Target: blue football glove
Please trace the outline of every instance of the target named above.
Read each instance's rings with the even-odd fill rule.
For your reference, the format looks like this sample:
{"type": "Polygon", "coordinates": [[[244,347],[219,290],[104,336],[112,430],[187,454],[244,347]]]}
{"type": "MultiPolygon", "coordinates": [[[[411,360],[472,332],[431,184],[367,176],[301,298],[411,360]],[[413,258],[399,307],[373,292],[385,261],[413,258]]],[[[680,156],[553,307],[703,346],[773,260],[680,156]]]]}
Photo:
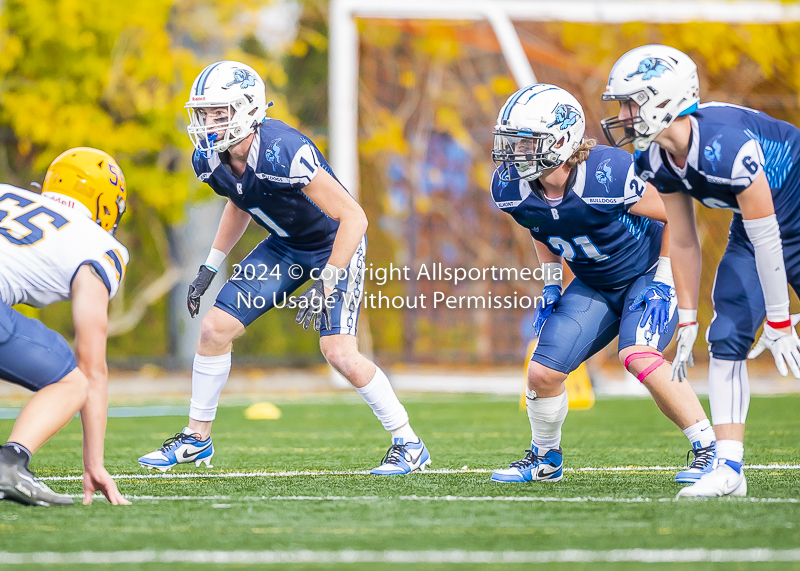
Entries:
{"type": "Polygon", "coordinates": [[[542,292],[541,301],[537,301],[534,316],[533,326],[534,330],[534,335],[538,338],[545,322],[552,312],[555,305],[561,297],[562,287],[555,285],[549,285],[544,287],[542,292]]]}
{"type": "Polygon", "coordinates": [[[634,311],[644,305],[645,309],[639,323],[639,327],[646,327],[649,320],[651,334],[664,334],[668,331],[670,318],[669,314],[670,300],[675,294],[674,288],[664,283],[655,281],[637,295],[633,303],[629,306],[629,310],[634,311]]]}

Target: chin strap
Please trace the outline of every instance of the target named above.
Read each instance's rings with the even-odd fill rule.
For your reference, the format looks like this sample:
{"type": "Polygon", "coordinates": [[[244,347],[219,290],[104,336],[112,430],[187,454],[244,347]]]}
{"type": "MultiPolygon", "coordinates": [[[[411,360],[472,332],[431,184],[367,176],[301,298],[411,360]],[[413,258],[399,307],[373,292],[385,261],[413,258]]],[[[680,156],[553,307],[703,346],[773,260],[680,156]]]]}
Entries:
{"type": "Polygon", "coordinates": [[[653,351],[648,351],[646,352],[640,352],[632,353],[626,357],[624,364],[626,369],[628,369],[630,363],[635,360],[646,358],[656,358],[656,361],[644,369],[636,378],[642,383],[648,375],[657,368],[667,362],[663,358],[661,354],[653,351]]]}

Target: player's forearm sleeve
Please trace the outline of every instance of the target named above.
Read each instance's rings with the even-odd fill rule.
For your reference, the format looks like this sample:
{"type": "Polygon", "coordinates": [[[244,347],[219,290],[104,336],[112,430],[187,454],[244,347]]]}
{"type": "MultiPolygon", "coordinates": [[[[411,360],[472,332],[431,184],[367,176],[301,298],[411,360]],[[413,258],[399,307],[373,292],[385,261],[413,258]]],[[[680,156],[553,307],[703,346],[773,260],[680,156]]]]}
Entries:
{"type": "Polygon", "coordinates": [[[750,240],[754,247],[756,266],[764,297],[767,317],[767,321],[783,321],[789,319],[789,300],[787,282],[780,231],[775,214],[763,218],[743,221],[745,229],[750,240]]]}

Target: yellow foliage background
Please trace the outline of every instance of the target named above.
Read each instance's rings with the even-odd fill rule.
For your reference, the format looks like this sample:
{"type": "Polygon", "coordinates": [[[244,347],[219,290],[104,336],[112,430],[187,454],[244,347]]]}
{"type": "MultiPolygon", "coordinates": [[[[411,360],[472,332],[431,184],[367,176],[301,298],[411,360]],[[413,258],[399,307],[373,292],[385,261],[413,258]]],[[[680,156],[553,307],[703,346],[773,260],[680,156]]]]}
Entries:
{"type": "MultiPolygon", "coordinates": [[[[269,115],[297,124],[283,90],[289,80],[280,57],[268,54],[253,36],[263,2],[252,0],[137,0],[133,2],[110,2],[106,0],[7,0],[0,14],[0,173],[3,181],[25,188],[32,181],[41,181],[50,162],[68,147],[89,146],[104,150],[116,158],[125,173],[129,194],[129,211],[123,218],[118,237],[129,248],[132,260],[122,290],[112,304],[112,314],[121,313],[140,292],[173,265],[170,243],[171,227],[182,222],[187,205],[212,198],[211,190],[197,181],[191,170],[192,147],[185,130],[187,116],[184,106],[192,81],[205,66],[222,59],[240,60],[259,71],[276,103],[269,115]]],[[[167,299],[162,299],[153,304],[134,331],[110,341],[110,355],[163,355],[170,350],[167,299]]],[[[45,323],[69,336],[72,329],[68,306],[55,305],[40,312],[45,323]]],[[[319,38],[309,33],[304,41],[319,43],[319,38]]]]}

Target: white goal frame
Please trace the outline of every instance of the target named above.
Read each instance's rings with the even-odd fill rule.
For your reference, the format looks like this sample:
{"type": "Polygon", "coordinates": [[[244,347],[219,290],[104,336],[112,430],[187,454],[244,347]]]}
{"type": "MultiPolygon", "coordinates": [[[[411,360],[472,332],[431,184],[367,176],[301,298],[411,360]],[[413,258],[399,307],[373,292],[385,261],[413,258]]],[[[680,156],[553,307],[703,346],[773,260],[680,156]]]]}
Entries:
{"type": "Polygon", "coordinates": [[[329,24],[329,156],[331,165],[338,178],[357,200],[359,195],[358,128],[358,96],[359,46],[355,18],[463,20],[484,20],[490,23],[515,81],[519,87],[536,82],[536,76],[524,51],[512,20],[529,21],[552,21],[617,24],[631,22],[666,23],[710,22],[733,23],[775,23],[800,21],[800,4],[783,4],[778,1],[727,0],[671,1],[665,0],[645,1],[613,0],[609,1],[539,0],[331,0],[329,24]]]}

